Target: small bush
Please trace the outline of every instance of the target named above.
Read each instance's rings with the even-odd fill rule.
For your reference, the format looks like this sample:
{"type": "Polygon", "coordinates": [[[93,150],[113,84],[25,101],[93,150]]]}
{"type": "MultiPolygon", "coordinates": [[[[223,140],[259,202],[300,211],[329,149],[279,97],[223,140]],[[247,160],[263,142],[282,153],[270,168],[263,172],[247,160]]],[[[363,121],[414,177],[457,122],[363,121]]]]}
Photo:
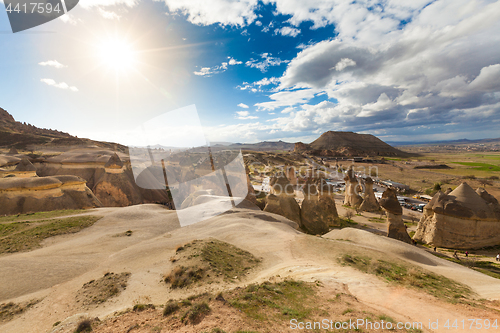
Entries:
{"type": "Polygon", "coordinates": [[[163,315],[166,316],[167,316],[174,313],[179,309],[179,305],[175,302],[168,302],[165,306],[165,307],[163,311],[163,315]]]}
{"type": "Polygon", "coordinates": [[[155,309],[155,306],[152,304],[137,304],[133,306],[133,311],[140,312],[141,312],[148,309],[155,309]]]}
{"type": "Polygon", "coordinates": [[[75,331],[75,333],[90,332],[92,331],[92,328],[91,321],[87,319],[85,319],[79,323],[75,331]]]}
{"type": "Polygon", "coordinates": [[[181,319],[181,321],[188,320],[192,323],[196,323],[201,321],[201,319],[211,311],[209,305],[205,302],[201,302],[203,303],[198,303],[194,305],[185,313],[181,319]]]}
{"type": "Polygon", "coordinates": [[[188,267],[178,266],[171,272],[165,276],[164,281],[171,284],[172,289],[178,288],[182,288],[202,279],[205,275],[206,268],[188,267]]]}

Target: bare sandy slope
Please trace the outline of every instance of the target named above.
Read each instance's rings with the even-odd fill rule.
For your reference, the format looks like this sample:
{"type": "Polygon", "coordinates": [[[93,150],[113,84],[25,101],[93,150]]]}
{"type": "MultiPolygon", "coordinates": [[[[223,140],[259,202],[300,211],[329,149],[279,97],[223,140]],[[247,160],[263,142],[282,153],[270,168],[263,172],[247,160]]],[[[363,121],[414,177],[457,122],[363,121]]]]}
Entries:
{"type": "MultiPolygon", "coordinates": [[[[160,206],[151,204],[120,208],[99,208],[95,214],[105,216],[93,226],[76,234],[56,237],[47,241],[44,247],[35,251],[0,256],[0,304],[9,301],[20,302],[37,298],[43,300],[21,316],[0,325],[0,332],[51,332],[53,323],[82,313],[101,318],[140,303],[161,304],[172,298],[179,298],[205,291],[216,291],[256,282],[288,276],[307,281],[321,280],[326,285],[341,286],[372,308],[378,308],[400,320],[418,320],[426,323],[429,319],[444,318],[473,318],[474,313],[435,301],[429,296],[417,292],[413,293],[387,284],[376,277],[339,264],[338,259],[342,254],[357,251],[363,253],[378,253],[388,257],[401,258],[469,285],[483,298],[500,299],[500,281],[488,277],[434,257],[423,250],[362,231],[346,229],[330,233],[323,238],[303,234],[295,230],[287,219],[276,215],[249,209],[236,209],[206,221],[181,228],[175,212],[167,210],[160,206]],[[163,274],[169,272],[173,265],[169,258],[174,255],[176,247],[194,239],[201,239],[211,237],[231,243],[263,259],[260,269],[239,281],[228,285],[214,284],[187,290],[170,290],[162,280],[163,274]],[[131,272],[127,288],[118,296],[98,306],[86,308],[76,303],[75,296],[84,283],[101,277],[108,272],[131,272]],[[132,230],[132,237],[123,236],[126,230],[132,230]]],[[[64,325],[59,325],[54,332],[65,332],[64,325]]]]}

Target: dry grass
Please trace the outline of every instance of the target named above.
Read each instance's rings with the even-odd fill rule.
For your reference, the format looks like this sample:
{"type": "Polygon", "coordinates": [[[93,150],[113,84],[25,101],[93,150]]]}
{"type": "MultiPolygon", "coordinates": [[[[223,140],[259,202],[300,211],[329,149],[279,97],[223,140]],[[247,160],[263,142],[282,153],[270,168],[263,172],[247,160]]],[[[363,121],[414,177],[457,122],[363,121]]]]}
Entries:
{"type": "Polygon", "coordinates": [[[12,302],[0,304],[0,322],[12,320],[15,317],[22,314],[36,304],[42,300],[39,299],[34,299],[27,302],[21,303],[19,304],[12,302]]]}
{"type": "Polygon", "coordinates": [[[127,272],[118,274],[112,273],[106,273],[104,276],[97,280],[92,280],[84,284],[77,294],[76,298],[77,302],[84,306],[96,305],[105,302],[110,298],[119,294],[126,288],[128,280],[131,274],[127,272]]]}

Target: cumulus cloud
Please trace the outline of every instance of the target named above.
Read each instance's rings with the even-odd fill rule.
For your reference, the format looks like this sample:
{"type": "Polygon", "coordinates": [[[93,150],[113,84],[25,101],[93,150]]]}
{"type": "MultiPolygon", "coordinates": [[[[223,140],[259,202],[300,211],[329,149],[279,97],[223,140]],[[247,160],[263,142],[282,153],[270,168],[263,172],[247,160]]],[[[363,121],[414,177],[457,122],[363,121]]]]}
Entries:
{"type": "MultiPolygon", "coordinates": [[[[378,131],[382,134],[389,130],[408,132],[408,127],[420,133],[432,130],[433,126],[447,125],[447,130],[456,130],[461,126],[475,125],[490,128],[500,122],[500,68],[498,56],[500,28],[500,3],[479,2],[472,4],[465,1],[456,0],[460,2],[436,1],[420,11],[411,12],[412,21],[402,27],[380,35],[376,40],[381,42],[377,45],[362,39],[337,38],[303,46],[297,55],[288,65],[275,92],[269,96],[270,101],[258,103],[258,107],[269,110],[283,108],[286,116],[277,121],[285,131],[311,131],[315,129],[327,130],[333,126],[339,129],[378,131]],[[326,93],[329,100],[314,104],[306,104],[321,92],[326,93]],[[469,4],[468,11],[459,11],[456,6],[469,4]],[[297,107],[292,112],[291,106],[297,107]]],[[[358,29],[357,37],[368,23],[363,23],[358,29]]]]}
{"type": "Polygon", "coordinates": [[[257,60],[252,58],[248,61],[245,64],[245,66],[258,69],[262,72],[266,72],[269,67],[282,65],[280,64],[284,63],[288,63],[290,61],[288,60],[283,60],[277,57],[272,57],[271,54],[267,53],[263,53],[259,56],[261,56],[261,60],[257,60]]]}
{"type": "Polygon", "coordinates": [[[43,78],[45,79],[41,79],[40,81],[50,86],[66,90],[70,90],[76,92],[79,90],[77,88],[73,86],[69,86],[67,83],[63,82],[57,83],[55,80],[51,79],[43,78]]]}
{"type": "Polygon", "coordinates": [[[237,114],[236,118],[239,119],[243,120],[254,119],[258,119],[258,117],[256,116],[251,116],[249,115],[249,111],[237,111],[236,114],[237,114]]]}
{"type": "Polygon", "coordinates": [[[249,108],[249,106],[243,103],[239,103],[241,104],[238,104],[238,107],[245,108],[249,108]]]}
{"type": "Polygon", "coordinates": [[[227,62],[223,62],[219,65],[211,67],[203,67],[198,71],[194,71],[193,73],[198,76],[202,76],[209,77],[215,74],[218,74],[224,72],[228,69],[228,66],[232,66],[242,64],[242,62],[235,59],[231,57],[228,57],[229,60],[227,62]]]}
{"type": "Polygon", "coordinates": [[[54,67],[58,69],[60,69],[68,66],[66,66],[60,63],[56,60],[48,60],[50,61],[40,62],[39,65],[43,66],[47,66],[54,67]]]}
{"type": "Polygon", "coordinates": [[[203,25],[219,24],[223,26],[238,26],[242,27],[250,24],[258,18],[254,11],[257,10],[258,0],[242,0],[238,1],[224,0],[164,0],[170,12],[185,15],[192,24],[203,25]]]}
{"type": "Polygon", "coordinates": [[[275,29],[275,34],[281,34],[282,36],[286,36],[295,37],[300,34],[301,30],[293,27],[286,26],[279,29],[275,29]]]}

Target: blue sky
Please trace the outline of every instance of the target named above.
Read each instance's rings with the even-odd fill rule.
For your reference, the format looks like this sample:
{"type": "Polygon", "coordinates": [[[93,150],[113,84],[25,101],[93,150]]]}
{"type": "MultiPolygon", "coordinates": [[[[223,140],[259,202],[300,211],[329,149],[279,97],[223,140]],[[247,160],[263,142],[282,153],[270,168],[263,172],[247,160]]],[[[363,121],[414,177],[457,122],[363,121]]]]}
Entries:
{"type": "Polygon", "coordinates": [[[326,130],[368,132],[388,141],[426,141],[465,138],[474,139],[500,136],[500,1],[418,0],[353,1],[327,0],[239,0],[81,0],[78,6],[63,17],[24,32],[12,34],[5,10],[0,10],[0,106],[8,111],[18,120],[41,127],[57,129],[79,136],[130,144],[127,131],[163,113],[195,104],[209,141],[251,142],[274,140],[310,142],[326,130]]]}

